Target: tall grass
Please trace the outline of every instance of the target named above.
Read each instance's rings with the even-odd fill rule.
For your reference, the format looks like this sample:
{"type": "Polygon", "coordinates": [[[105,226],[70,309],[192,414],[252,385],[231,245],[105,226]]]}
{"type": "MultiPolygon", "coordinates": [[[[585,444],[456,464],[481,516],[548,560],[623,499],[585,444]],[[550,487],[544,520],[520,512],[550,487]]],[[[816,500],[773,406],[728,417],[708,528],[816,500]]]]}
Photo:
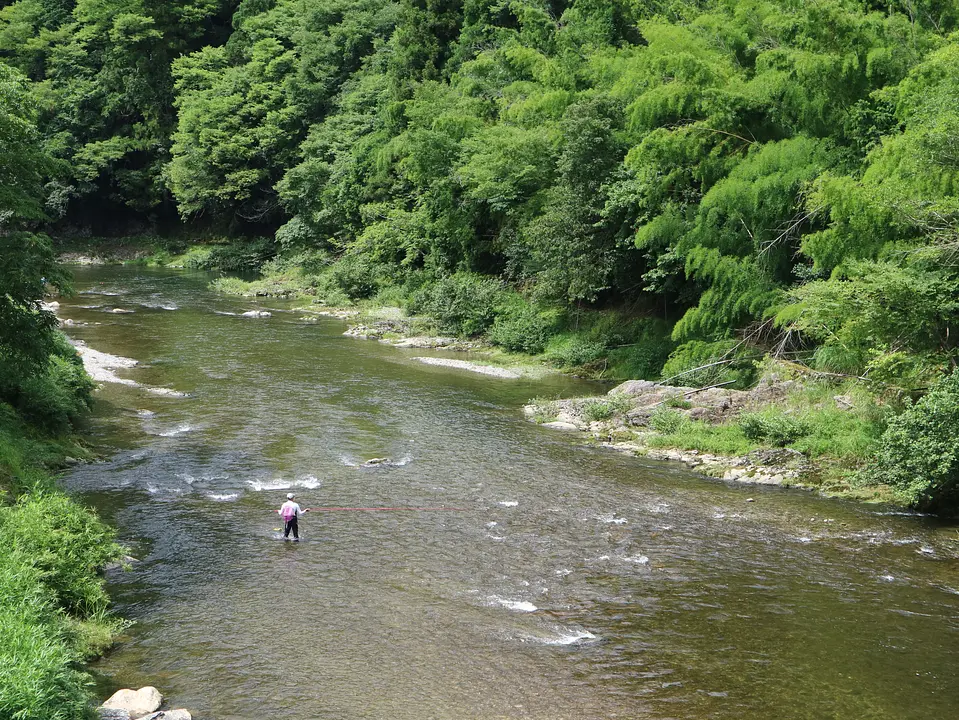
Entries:
{"type": "Polygon", "coordinates": [[[15,720],[86,720],[92,716],[91,681],[76,665],[91,651],[102,650],[117,625],[108,614],[108,599],[97,570],[122,554],[111,530],[90,512],[56,490],[44,464],[54,464],[63,449],[20,421],[10,406],[0,402],[0,484],[4,486],[7,504],[0,506],[0,718],[15,720]]]}

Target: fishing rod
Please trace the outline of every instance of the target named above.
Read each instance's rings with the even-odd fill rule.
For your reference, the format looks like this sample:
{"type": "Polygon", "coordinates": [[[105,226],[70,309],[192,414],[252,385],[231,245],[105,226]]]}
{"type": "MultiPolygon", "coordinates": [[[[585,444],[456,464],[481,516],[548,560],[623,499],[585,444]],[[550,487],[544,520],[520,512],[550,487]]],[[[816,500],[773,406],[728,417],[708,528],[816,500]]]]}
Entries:
{"type": "Polygon", "coordinates": [[[328,512],[341,511],[363,511],[367,512],[384,511],[466,511],[466,508],[448,507],[414,507],[402,506],[400,507],[313,507],[304,509],[310,511],[328,512]]]}
{"type": "MultiPolygon", "coordinates": [[[[398,507],[317,507],[303,508],[303,511],[325,512],[346,511],[376,512],[381,511],[448,511],[452,512],[459,511],[467,511],[467,508],[449,507],[422,507],[400,506],[398,507]]],[[[277,509],[270,512],[279,512],[277,509]]]]}

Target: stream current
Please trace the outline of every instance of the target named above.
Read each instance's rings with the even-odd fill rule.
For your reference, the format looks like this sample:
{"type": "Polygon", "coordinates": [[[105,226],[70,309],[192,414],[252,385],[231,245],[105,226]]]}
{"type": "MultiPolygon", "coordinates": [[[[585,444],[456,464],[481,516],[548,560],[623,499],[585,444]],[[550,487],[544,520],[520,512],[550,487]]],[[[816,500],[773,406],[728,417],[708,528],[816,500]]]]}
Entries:
{"type": "Polygon", "coordinates": [[[102,387],[88,432],[108,460],[72,469],[63,483],[113,523],[140,563],[107,576],[119,613],[135,622],[116,649],[94,666],[105,694],[120,686],[156,685],[175,707],[189,707],[199,720],[494,720],[886,718],[959,718],[959,533],[954,525],[881,507],[824,499],[806,492],[733,485],[702,478],[679,466],[623,456],[524,421],[520,408],[526,399],[603,392],[602,387],[559,376],[537,381],[493,378],[416,362],[413,357],[444,353],[401,349],[345,337],[341,320],[305,321],[285,303],[214,296],[204,273],[96,267],[76,269],[76,295],[61,301],[60,316],[76,321],[70,336],[94,349],[139,361],[102,387]],[[463,507],[463,511],[310,513],[300,523],[303,543],[283,543],[275,510],[292,490],[303,506],[463,507]],[[240,316],[253,308],[272,310],[269,319],[240,316]],[[373,457],[390,457],[391,465],[360,467],[373,457]]]}

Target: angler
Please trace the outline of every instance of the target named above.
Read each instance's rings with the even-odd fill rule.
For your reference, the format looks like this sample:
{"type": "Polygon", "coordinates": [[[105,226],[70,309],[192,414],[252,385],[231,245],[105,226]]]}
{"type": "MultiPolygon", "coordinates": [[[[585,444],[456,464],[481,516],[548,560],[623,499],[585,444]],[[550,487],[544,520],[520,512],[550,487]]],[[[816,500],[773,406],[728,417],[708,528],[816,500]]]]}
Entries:
{"type": "Polygon", "coordinates": [[[299,542],[298,527],[298,519],[310,509],[302,509],[299,504],[294,501],[295,496],[292,492],[287,494],[287,501],[283,503],[278,512],[280,516],[284,521],[284,540],[289,540],[289,535],[292,530],[294,542],[299,542]]]}

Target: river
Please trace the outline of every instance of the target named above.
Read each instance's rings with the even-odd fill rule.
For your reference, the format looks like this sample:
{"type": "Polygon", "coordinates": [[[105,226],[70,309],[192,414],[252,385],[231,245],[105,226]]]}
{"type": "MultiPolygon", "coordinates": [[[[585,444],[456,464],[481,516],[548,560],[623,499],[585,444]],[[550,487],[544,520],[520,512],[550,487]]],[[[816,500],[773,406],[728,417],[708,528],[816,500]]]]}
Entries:
{"type": "Polygon", "coordinates": [[[74,468],[63,483],[113,523],[140,563],[107,576],[119,613],[135,622],[114,652],[94,665],[104,694],[119,686],[157,685],[175,707],[189,707],[199,720],[493,720],[873,718],[959,718],[959,532],[956,525],[884,508],[822,498],[800,491],[732,485],[698,476],[683,468],[586,447],[579,438],[525,423],[520,409],[526,399],[600,392],[602,388],[569,378],[503,380],[415,362],[423,353],[345,337],[341,320],[306,321],[285,302],[222,297],[207,291],[208,274],[124,267],[78,267],[75,296],[62,300],[60,315],[79,322],[68,332],[94,349],[140,361],[117,375],[136,384],[104,383],[88,432],[106,461],[74,468]],[[304,506],[456,507],[463,510],[307,513],[299,545],[279,540],[276,510],[290,490],[304,506]],[[252,319],[236,314],[259,306],[273,310],[273,317],[252,319]],[[391,466],[360,467],[372,457],[391,457],[391,466]]]}

